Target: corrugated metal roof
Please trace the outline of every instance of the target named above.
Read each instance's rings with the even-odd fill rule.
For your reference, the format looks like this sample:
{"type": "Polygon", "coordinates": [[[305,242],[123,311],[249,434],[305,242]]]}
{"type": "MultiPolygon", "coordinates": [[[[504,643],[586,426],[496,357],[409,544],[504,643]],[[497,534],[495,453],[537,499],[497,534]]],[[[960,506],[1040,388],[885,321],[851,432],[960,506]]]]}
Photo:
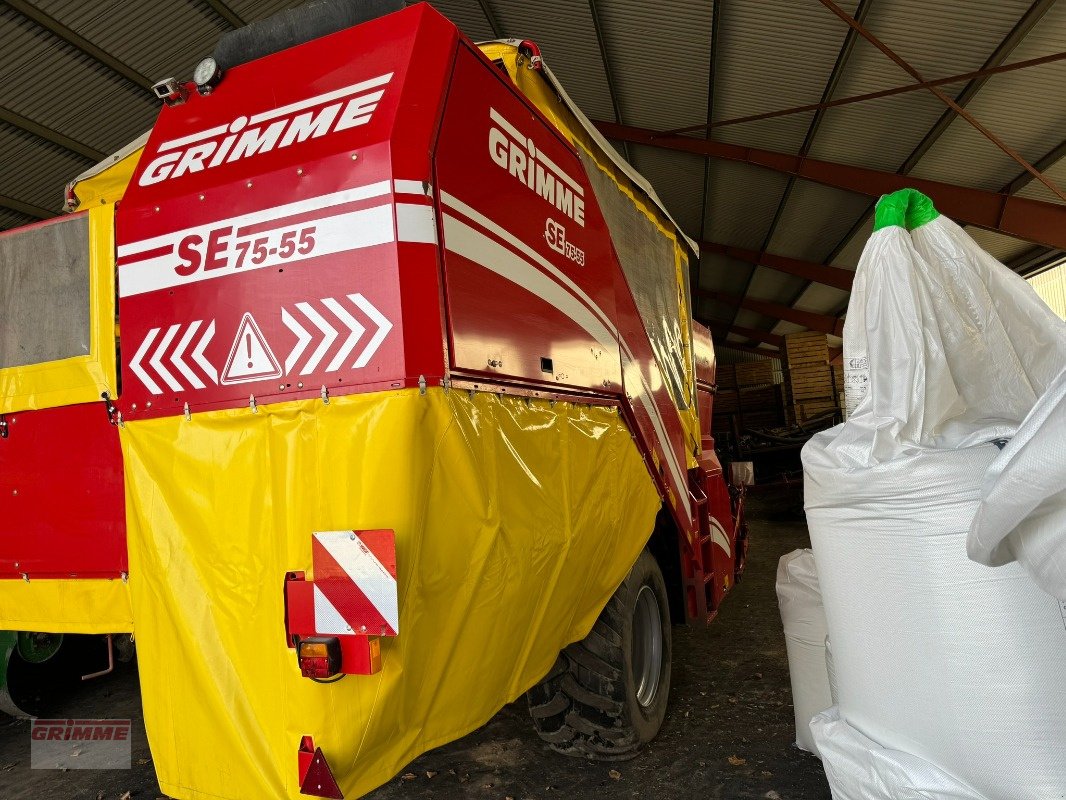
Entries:
{"type": "Polygon", "coordinates": [[[705,235],[707,239],[725,244],[751,249],[760,249],[787,181],[786,176],[772,171],[735,162],[712,162],[706,209],[705,235]]]}
{"type": "Polygon", "coordinates": [[[794,187],[767,249],[770,253],[783,254],[821,264],[849,230],[856,219],[869,204],[870,198],[834,189],[799,179],[794,187]]]}
{"type": "MultiPolygon", "coordinates": [[[[658,129],[668,129],[706,120],[710,59],[711,19],[714,3],[710,0],[699,2],[650,3],[645,0],[599,0],[598,5],[603,31],[623,118],[629,124],[658,129]]],[[[596,42],[592,39],[586,46],[596,48],[596,42]]]]}
{"type": "Polygon", "coordinates": [[[499,5],[496,16],[506,35],[525,36],[524,32],[535,28],[538,33],[536,41],[548,63],[570,96],[590,118],[614,119],[614,112],[603,62],[596,41],[595,27],[590,7],[586,4],[576,4],[569,0],[541,0],[536,3],[499,5]]]}
{"type": "MultiPolygon", "coordinates": [[[[623,124],[660,130],[705,124],[712,95],[716,122],[820,101],[831,86],[834,99],[911,84],[912,78],[818,3],[789,0],[677,0],[667,4],[638,0],[544,0],[432,0],[475,41],[502,35],[534,39],[577,104],[593,119],[615,120],[615,98],[623,124]],[[592,5],[598,14],[606,64],[597,37],[592,5]],[[712,20],[717,13],[717,41],[712,53],[712,20]]],[[[865,215],[874,199],[795,180],[769,170],[662,149],[629,144],[628,153],[690,236],[818,263],[855,268],[871,227],[865,215]]],[[[0,7],[0,108],[76,141],[87,152],[116,150],[151,125],[159,107],[147,91],[5,5],[0,7]]],[[[810,157],[896,172],[942,117],[946,107],[926,90],[866,102],[712,129],[713,140],[795,154],[811,135],[810,157]]],[[[188,74],[230,25],[206,0],[28,1],[149,81],[188,74]]],[[[1007,42],[1034,0],[866,0],[865,26],[930,79],[978,69],[1007,42]]],[[[968,104],[968,110],[1029,159],[1038,161],[1062,145],[1066,119],[1066,61],[989,77],[968,104]]],[[[27,212],[5,207],[3,197],[47,211],[58,210],[64,183],[89,165],[91,158],[0,121],[0,229],[28,222],[27,212]]],[[[708,251],[693,272],[701,289],[755,297],[833,316],[843,310],[846,292],[708,251]]],[[[912,174],[997,191],[1023,171],[962,119],[955,119],[917,162],[912,174]]],[[[1066,2],[1057,3],[1005,55],[1010,63],[1058,52],[1066,41],[1066,2]]],[[[723,335],[731,324],[787,332],[801,328],[705,296],[695,298],[696,313],[723,335]]],[[[1040,249],[1012,237],[972,229],[975,239],[998,259],[1031,262],[1040,249]]],[[[301,0],[226,0],[229,8],[247,23],[300,4],[301,0]]],[[[1039,183],[1031,180],[1017,194],[1046,201],[1061,202],[1039,183]]],[[[1066,160],[1045,164],[1048,177],[1066,186],[1066,160]]],[[[942,87],[950,96],[960,93],[965,81],[942,87]]],[[[845,11],[856,14],[857,0],[839,0],[845,11]]]]}
{"type": "MultiPolygon", "coordinates": [[[[464,31],[466,35],[475,41],[489,40],[497,37],[482,9],[476,0],[432,0],[432,5],[464,31]]],[[[520,38],[524,38],[529,35],[520,31],[502,30],[499,35],[520,38]]]]}

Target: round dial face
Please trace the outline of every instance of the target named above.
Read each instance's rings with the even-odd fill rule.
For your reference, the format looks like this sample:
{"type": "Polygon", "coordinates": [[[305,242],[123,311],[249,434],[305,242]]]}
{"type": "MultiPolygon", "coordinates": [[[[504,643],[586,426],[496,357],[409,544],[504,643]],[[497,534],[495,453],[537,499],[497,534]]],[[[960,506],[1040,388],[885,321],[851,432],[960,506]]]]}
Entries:
{"type": "Polygon", "coordinates": [[[216,62],[213,58],[208,57],[202,60],[195,69],[193,76],[194,82],[198,85],[209,85],[217,75],[218,69],[216,62]]]}

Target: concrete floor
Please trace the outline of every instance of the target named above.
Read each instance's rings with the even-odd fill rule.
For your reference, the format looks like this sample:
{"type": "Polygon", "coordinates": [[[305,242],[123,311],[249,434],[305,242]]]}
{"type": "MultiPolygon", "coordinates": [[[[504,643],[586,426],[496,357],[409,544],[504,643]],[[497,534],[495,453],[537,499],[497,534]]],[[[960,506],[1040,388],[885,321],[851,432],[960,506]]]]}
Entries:
{"type": "MultiPolygon", "coordinates": [[[[534,735],[523,700],[504,708],[479,731],[418,758],[396,778],[366,797],[370,800],[426,799],[519,800],[526,798],[674,798],[745,800],[829,800],[830,796],[819,760],[795,748],[787,664],[774,588],[777,559],[784,553],[808,544],[798,493],[776,493],[749,498],[752,541],[747,574],[726,602],[717,620],[707,628],[674,628],[674,666],[671,708],[659,737],[635,759],[618,764],[597,764],[554,754],[534,735]]],[[[78,716],[133,717],[133,768],[129,771],[30,771],[28,724],[20,721],[0,722],[0,797],[13,800],[118,800],[127,791],[132,800],[154,800],[160,797],[140,716],[135,670],[127,665],[111,677],[79,688],[76,694],[60,698],[47,712],[78,716]]]]}

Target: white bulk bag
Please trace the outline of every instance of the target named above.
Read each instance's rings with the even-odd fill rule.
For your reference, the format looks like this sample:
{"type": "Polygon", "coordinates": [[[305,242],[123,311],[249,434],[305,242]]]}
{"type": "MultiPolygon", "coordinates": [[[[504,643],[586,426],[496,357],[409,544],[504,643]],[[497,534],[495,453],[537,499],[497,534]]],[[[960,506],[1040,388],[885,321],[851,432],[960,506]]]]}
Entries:
{"type": "Polygon", "coordinates": [[[809,726],[812,718],[832,705],[825,653],[826,624],[813,553],[810,549],[798,549],[781,557],[777,573],[776,590],[784,631],[793,699],[797,746],[806,751],[819,754],[809,726]]]}
{"type": "Polygon", "coordinates": [[[910,754],[882,747],[850,726],[840,718],[838,709],[834,707],[816,716],[811,722],[812,735],[826,753],[823,762],[834,800],[879,800],[884,797],[893,800],[990,800],[928,762],[910,754]]]}
{"type": "MultiPolygon", "coordinates": [[[[853,412],[845,424],[814,436],[804,449],[805,501],[832,647],[840,717],[851,727],[882,747],[922,759],[990,800],[1043,800],[1066,797],[1066,623],[1060,603],[1039,589],[1017,563],[993,569],[967,559],[967,536],[980,501],[982,480],[1001,450],[991,441],[1012,437],[1057,373],[1053,363],[1057,345],[1031,326],[1043,323],[1025,283],[1000,274],[983,260],[921,255],[902,224],[879,224],[860,260],[845,327],[844,357],[853,412]],[[1029,352],[1038,343],[1050,348],[1053,354],[1029,352]],[[1005,292],[1019,295],[1008,301],[997,296],[1005,292]]],[[[923,223],[924,252],[933,253],[932,241],[949,253],[947,239],[967,236],[945,219],[936,217],[923,223]]],[[[924,197],[898,194],[888,199],[901,204],[908,216],[924,197]]],[[[836,755],[819,742],[828,776],[836,755]]],[[[907,797],[902,788],[863,799],[907,797]]],[[[909,795],[943,800],[955,794],[909,795]]],[[[878,206],[878,223],[885,218],[885,203],[878,206]]]]}
{"type": "MultiPolygon", "coordinates": [[[[1001,416],[1021,423],[983,480],[982,499],[967,541],[970,558],[994,567],[1016,559],[1047,593],[1066,600],[1066,323],[1051,311],[1025,281],[980,249],[960,227],[942,217],[912,230],[911,239],[918,254],[938,271],[976,276],[958,283],[956,290],[976,321],[958,328],[966,339],[977,333],[988,354],[996,359],[994,368],[977,368],[961,374],[977,384],[969,393],[981,397],[971,404],[982,409],[995,408],[1001,416]]],[[[961,345],[953,341],[945,345],[955,357],[971,358],[964,341],[961,345]]]]}

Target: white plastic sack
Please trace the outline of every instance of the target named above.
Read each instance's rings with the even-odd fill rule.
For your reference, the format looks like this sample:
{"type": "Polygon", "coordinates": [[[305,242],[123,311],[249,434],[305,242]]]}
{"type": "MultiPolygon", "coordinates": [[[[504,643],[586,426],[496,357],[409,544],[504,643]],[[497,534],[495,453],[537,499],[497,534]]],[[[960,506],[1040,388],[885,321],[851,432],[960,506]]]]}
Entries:
{"type": "MultiPolygon", "coordinates": [[[[1046,592],[1066,600],[1066,323],[1050,310],[1027,283],[979,248],[961,228],[942,217],[916,228],[910,235],[916,251],[936,271],[965,278],[956,282],[961,308],[969,312],[972,331],[979,334],[991,361],[976,361],[980,366],[962,374],[979,385],[968,393],[974,406],[995,410],[1005,418],[1020,423],[986,476],[982,488],[982,500],[968,539],[968,556],[981,563],[996,567],[1016,559],[1046,592]]],[[[949,341],[944,344],[954,360],[982,357],[982,353],[969,351],[970,330],[960,325],[964,342],[949,341]]]]}
{"type": "Polygon", "coordinates": [[[1063,371],[1040,400],[1014,436],[993,463],[983,482],[980,504],[969,534],[967,545],[970,559],[996,567],[1016,559],[1042,589],[1066,603],[1066,371],[1063,371]]]}
{"type": "Polygon", "coordinates": [[[907,753],[884,748],[853,728],[840,718],[838,709],[834,707],[816,716],[811,722],[812,735],[826,754],[823,763],[834,800],[967,800],[991,800],[928,762],[907,753]]]}
{"type": "MultiPolygon", "coordinates": [[[[903,226],[882,227],[872,235],[859,266],[845,327],[844,357],[853,412],[845,424],[816,435],[803,449],[806,507],[827,619],[841,718],[876,744],[924,760],[990,800],[1045,800],[1066,797],[1066,623],[1060,603],[1039,589],[1017,563],[993,569],[967,559],[967,537],[981,498],[982,479],[1001,452],[992,440],[1012,437],[1060,372],[1064,354],[1057,324],[1024,282],[984,258],[970,257],[955,247],[965,233],[941,217],[921,226],[923,256],[903,226]]],[[[828,775],[837,753],[819,743],[828,775]]],[[[955,798],[951,793],[915,796],[955,798]]]]}
{"type": "Polygon", "coordinates": [[[826,624],[813,552],[809,549],[798,549],[782,557],[777,571],[776,590],[784,631],[793,699],[797,746],[806,751],[819,754],[810,729],[809,724],[814,715],[832,706],[825,650],[826,624]]]}
{"type": "Polygon", "coordinates": [[[833,660],[831,641],[827,635],[824,646],[825,648],[825,659],[831,700],[834,706],[838,704],[838,694],[835,667],[833,660]]]}

